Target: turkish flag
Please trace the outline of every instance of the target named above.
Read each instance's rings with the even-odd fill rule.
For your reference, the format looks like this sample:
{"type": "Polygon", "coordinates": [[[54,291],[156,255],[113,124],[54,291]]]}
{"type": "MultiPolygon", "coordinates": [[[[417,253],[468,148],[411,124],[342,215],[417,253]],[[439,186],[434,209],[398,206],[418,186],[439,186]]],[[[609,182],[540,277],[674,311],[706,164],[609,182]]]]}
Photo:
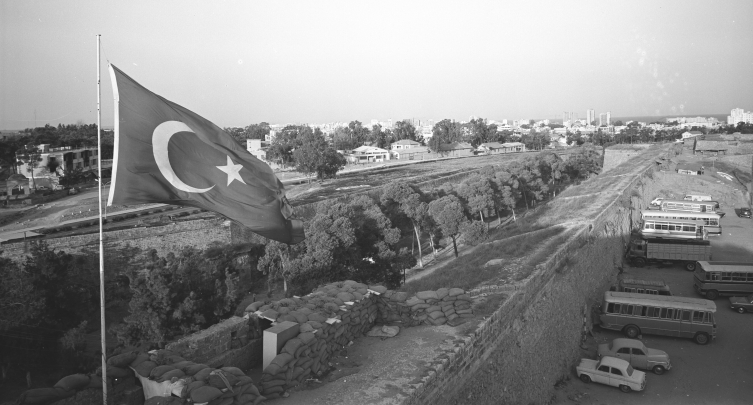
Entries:
{"type": "Polygon", "coordinates": [[[222,129],[196,114],[149,91],[114,66],[110,65],[115,105],[115,141],[113,169],[108,204],[163,203],[199,207],[219,213],[244,225],[254,232],[270,239],[289,244],[296,244],[304,239],[303,222],[291,218],[292,210],[286,201],[284,187],[268,165],[249,153],[222,129]]]}

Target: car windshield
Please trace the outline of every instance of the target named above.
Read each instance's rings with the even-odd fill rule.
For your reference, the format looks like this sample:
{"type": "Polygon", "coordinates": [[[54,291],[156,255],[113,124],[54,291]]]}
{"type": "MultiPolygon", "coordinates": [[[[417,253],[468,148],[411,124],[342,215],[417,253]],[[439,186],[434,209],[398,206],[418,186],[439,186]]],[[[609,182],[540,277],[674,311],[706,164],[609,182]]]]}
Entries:
{"type": "Polygon", "coordinates": [[[626,370],[628,376],[632,376],[633,372],[633,367],[630,365],[629,364],[626,370]]]}

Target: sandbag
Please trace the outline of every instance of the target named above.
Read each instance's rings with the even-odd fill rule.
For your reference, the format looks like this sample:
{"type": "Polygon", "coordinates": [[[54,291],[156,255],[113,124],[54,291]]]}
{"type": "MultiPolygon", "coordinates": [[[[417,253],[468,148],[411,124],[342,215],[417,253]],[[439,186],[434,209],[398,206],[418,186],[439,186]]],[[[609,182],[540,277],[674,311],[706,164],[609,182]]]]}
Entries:
{"type": "Polygon", "coordinates": [[[300,323],[299,331],[300,333],[311,332],[313,333],[316,329],[311,326],[310,324],[306,323],[302,323],[301,325],[300,323]]]}
{"type": "Polygon", "coordinates": [[[202,403],[211,401],[221,396],[222,392],[217,388],[206,385],[195,389],[190,392],[190,396],[191,400],[195,403],[202,403]]]}
{"type": "Polygon", "coordinates": [[[167,372],[163,374],[158,378],[155,380],[158,382],[169,381],[173,379],[171,378],[181,378],[185,376],[185,374],[182,370],[178,369],[174,369],[172,370],[167,372]]]}
{"type": "Polygon", "coordinates": [[[295,317],[297,323],[301,323],[302,324],[307,322],[309,317],[305,314],[304,314],[297,310],[293,311],[291,311],[288,315],[295,317]]]}
{"type": "Polygon", "coordinates": [[[262,316],[269,319],[275,320],[279,317],[279,313],[276,311],[272,309],[268,309],[262,313],[262,316]]]}
{"type": "Polygon", "coordinates": [[[233,397],[230,397],[226,398],[218,398],[214,400],[209,402],[208,405],[231,405],[234,401],[233,397]]]}
{"type": "Polygon", "coordinates": [[[284,390],[283,386],[274,386],[264,390],[264,395],[268,397],[272,395],[284,392],[284,390]]]}
{"type": "Polygon", "coordinates": [[[309,321],[314,321],[320,323],[325,323],[328,318],[321,314],[317,312],[316,312],[309,315],[308,316],[309,321]]]}
{"type": "Polygon", "coordinates": [[[435,291],[422,291],[416,293],[416,298],[417,298],[424,301],[430,299],[438,299],[437,295],[435,291]]]}
{"type": "Polygon", "coordinates": [[[286,366],[292,359],[293,361],[293,356],[290,354],[286,353],[282,353],[275,356],[276,357],[272,360],[271,364],[276,364],[282,367],[286,366]]]}
{"type": "Polygon", "coordinates": [[[134,374],[130,368],[124,368],[118,367],[108,364],[106,369],[107,373],[107,377],[122,378],[128,377],[134,374]]]}
{"type": "Polygon", "coordinates": [[[435,319],[429,318],[429,323],[430,321],[433,325],[437,326],[445,324],[447,322],[447,318],[443,316],[435,319]]]}
{"type": "Polygon", "coordinates": [[[246,376],[244,372],[240,369],[236,367],[228,366],[226,367],[222,367],[221,370],[225,372],[233,375],[237,377],[244,377],[246,376]]]}
{"type": "Polygon", "coordinates": [[[186,360],[185,360],[173,364],[171,365],[177,369],[182,369],[188,366],[196,364],[194,362],[186,360]]]}
{"type": "Polygon", "coordinates": [[[86,388],[90,382],[90,378],[88,375],[80,374],[75,374],[64,377],[55,384],[52,388],[61,388],[68,391],[74,391],[74,393],[79,390],[86,388]]]}
{"type": "Polygon", "coordinates": [[[425,304],[425,301],[416,297],[412,297],[406,301],[405,304],[412,307],[413,306],[419,304],[425,304]]]}
{"type": "Polygon", "coordinates": [[[244,375],[242,376],[237,377],[237,381],[235,385],[238,386],[250,384],[253,384],[253,380],[251,377],[244,375]]]}
{"type": "Polygon", "coordinates": [[[60,392],[66,390],[53,388],[39,388],[35,389],[31,389],[24,391],[15,403],[20,405],[31,404],[47,404],[65,398],[68,393],[72,392],[74,396],[77,391],[73,390],[68,392],[60,392]]]}
{"type": "Polygon", "coordinates": [[[193,376],[194,380],[199,381],[206,381],[208,378],[210,374],[214,369],[208,367],[203,369],[198,372],[193,376]]]}
{"type": "Polygon", "coordinates": [[[457,298],[458,300],[462,300],[471,302],[473,299],[469,296],[471,295],[465,294],[460,294],[462,295],[458,295],[457,298]]]}
{"type": "Polygon", "coordinates": [[[283,322],[287,321],[290,322],[297,323],[297,319],[294,316],[287,314],[283,315],[281,315],[277,318],[277,322],[283,322]]]}
{"type": "Polygon", "coordinates": [[[397,302],[404,302],[406,301],[408,297],[408,292],[404,292],[400,291],[402,292],[397,292],[393,294],[390,298],[390,301],[397,302]]]}
{"type": "Polygon", "coordinates": [[[136,359],[138,355],[138,351],[130,351],[111,357],[107,360],[106,364],[121,368],[127,367],[136,359]]]}
{"type": "Polygon", "coordinates": [[[442,311],[438,310],[430,313],[428,313],[430,319],[438,319],[436,318],[444,317],[444,313],[442,311]]]}
{"type": "Polygon", "coordinates": [[[307,345],[311,343],[312,341],[316,339],[316,338],[314,334],[310,332],[305,332],[307,333],[300,333],[297,337],[300,341],[307,345]]]}
{"type": "Polygon", "coordinates": [[[255,312],[266,303],[262,301],[257,301],[251,304],[246,307],[245,312],[255,312]]]}
{"type": "Polygon", "coordinates": [[[452,297],[458,296],[465,293],[466,292],[462,289],[458,288],[450,288],[449,292],[449,296],[454,296],[452,297]]]}
{"type": "Polygon", "coordinates": [[[437,299],[441,299],[440,300],[449,295],[449,289],[447,288],[441,288],[436,291],[437,299]]]}
{"type": "Polygon", "coordinates": [[[441,311],[441,307],[436,305],[434,305],[427,308],[426,307],[426,311],[427,313],[431,313],[437,311],[441,311]]]}
{"type": "Polygon", "coordinates": [[[210,367],[204,364],[195,364],[193,365],[187,366],[183,368],[182,369],[186,375],[191,376],[193,376],[200,371],[204,369],[209,368],[210,367]]]}
{"type": "Polygon", "coordinates": [[[372,285],[374,286],[369,286],[368,289],[369,289],[376,292],[380,294],[383,294],[387,292],[387,288],[383,286],[379,285],[372,285]]]}
{"type": "Polygon", "coordinates": [[[145,361],[148,361],[150,357],[148,353],[139,352],[134,360],[130,363],[130,367],[136,368],[134,367],[136,367],[145,361]]]}
{"type": "Polygon", "coordinates": [[[206,382],[202,381],[193,381],[184,387],[183,392],[183,397],[190,397],[190,393],[194,390],[198,388],[206,385],[206,382]]]}
{"type": "Polygon", "coordinates": [[[143,362],[134,368],[135,370],[140,376],[145,377],[149,377],[149,376],[151,372],[157,365],[154,361],[148,360],[143,362]]]}
{"type": "Polygon", "coordinates": [[[176,368],[171,365],[160,365],[162,366],[157,366],[152,369],[149,375],[149,379],[155,380],[159,378],[164,374],[169,371],[176,370],[174,369],[176,368]]]}
{"type": "Polygon", "coordinates": [[[300,339],[296,338],[292,338],[286,342],[281,351],[281,353],[288,353],[295,356],[296,351],[303,346],[304,346],[304,344],[300,339]]]}

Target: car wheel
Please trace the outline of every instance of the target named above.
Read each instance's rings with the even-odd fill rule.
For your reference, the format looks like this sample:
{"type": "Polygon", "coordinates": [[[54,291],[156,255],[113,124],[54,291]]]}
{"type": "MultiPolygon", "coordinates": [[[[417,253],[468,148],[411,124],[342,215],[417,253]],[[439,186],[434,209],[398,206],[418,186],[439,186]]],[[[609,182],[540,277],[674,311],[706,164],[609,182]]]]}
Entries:
{"type": "Polygon", "coordinates": [[[737,307],[737,312],[741,314],[745,313],[745,309],[743,307],[739,307],[738,309],[737,307]]]}
{"type": "Polygon", "coordinates": [[[636,267],[644,267],[646,264],[646,260],[643,258],[637,258],[633,261],[636,267]]]}
{"type": "Polygon", "coordinates": [[[719,296],[719,294],[717,290],[710,290],[706,292],[706,298],[710,300],[714,300],[718,298],[719,296]]]}
{"type": "Polygon", "coordinates": [[[709,336],[705,333],[700,332],[695,335],[694,340],[697,344],[702,345],[706,345],[709,341],[709,336]]]}
{"type": "Polygon", "coordinates": [[[690,262],[686,262],[685,267],[686,270],[691,272],[695,270],[696,268],[696,262],[694,261],[688,261],[690,262]]]}
{"type": "Polygon", "coordinates": [[[637,338],[640,333],[640,331],[637,326],[629,325],[631,326],[626,327],[624,332],[627,337],[633,339],[637,338]]]}
{"type": "Polygon", "coordinates": [[[619,387],[621,391],[625,393],[629,393],[631,390],[631,388],[629,386],[625,385],[620,385],[619,387]]]}
{"type": "Polygon", "coordinates": [[[663,366],[659,365],[655,365],[652,370],[655,374],[660,375],[662,375],[666,370],[663,366]]]}
{"type": "Polygon", "coordinates": [[[585,374],[581,374],[580,376],[580,380],[585,383],[587,384],[591,382],[591,380],[589,376],[585,374]]]}

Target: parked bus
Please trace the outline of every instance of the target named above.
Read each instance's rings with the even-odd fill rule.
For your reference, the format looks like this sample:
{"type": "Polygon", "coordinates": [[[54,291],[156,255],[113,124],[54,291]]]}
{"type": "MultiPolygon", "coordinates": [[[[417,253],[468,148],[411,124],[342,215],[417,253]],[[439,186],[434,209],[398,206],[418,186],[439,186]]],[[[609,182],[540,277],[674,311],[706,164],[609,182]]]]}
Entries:
{"type": "Polygon", "coordinates": [[[678,220],[693,221],[699,221],[703,224],[702,228],[710,234],[722,235],[721,216],[719,213],[707,212],[671,211],[642,210],[641,212],[642,218],[678,220]]]}
{"type": "Polygon", "coordinates": [[[686,194],[683,199],[689,201],[711,201],[713,200],[711,196],[709,195],[695,193],[689,193],[691,194],[686,194]]]}
{"type": "Polygon", "coordinates": [[[707,299],[712,300],[717,298],[721,295],[747,295],[753,293],[753,263],[746,262],[699,261],[694,274],[694,287],[699,294],[705,295],[707,299]]]}
{"type": "Polygon", "coordinates": [[[647,216],[643,219],[640,232],[642,237],[647,238],[678,239],[708,240],[708,235],[707,231],[703,229],[703,222],[699,221],[681,220],[677,219],[657,218],[647,216]]]}
{"type": "Polygon", "coordinates": [[[634,339],[643,333],[670,336],[689,338],[693,339],[697,344],[704,345],[716,337],[716,325],[714,315],[716,311],[716,304],[711,300],[683,297],[641,294],[637,293],[616,292],[606,291],[599,316],[600,323],[602,328],[621,331],[628,337],[634,339]]]}
{"type": "Polygon", "coordinates": [[[699,201],[677,200],[672,200],[666,199],[661,201],[660,209],[663,211],[676,210],[698,212],[717,212],[719,205],[717,201],[699,201]]]}

